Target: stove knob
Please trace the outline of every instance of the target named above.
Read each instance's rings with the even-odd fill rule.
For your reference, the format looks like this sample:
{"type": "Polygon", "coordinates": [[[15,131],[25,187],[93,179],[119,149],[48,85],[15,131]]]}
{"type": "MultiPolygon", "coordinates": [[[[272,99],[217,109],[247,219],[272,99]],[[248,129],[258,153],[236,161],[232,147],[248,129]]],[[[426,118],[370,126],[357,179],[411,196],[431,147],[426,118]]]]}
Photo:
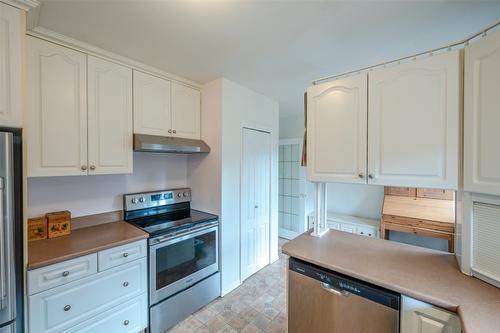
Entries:
{"type": "Polygon", "coordinates": [[[139,201],[138,200],[137,198],[132,198],[131,202],[133,203],[131,204],[135,204],[139,201]]]}
{"type": "Polygon", "coordinates": [[[145,197],[141,197],[140,199],[139,197],[139,202],[144,203],[145,201],[145,197]]]}
{"type": "Polygon", "coordinates": [[[186,197],[190,196],[189,195],[189,193],[187,192],[183,192],[183,196],[186,197]]]}

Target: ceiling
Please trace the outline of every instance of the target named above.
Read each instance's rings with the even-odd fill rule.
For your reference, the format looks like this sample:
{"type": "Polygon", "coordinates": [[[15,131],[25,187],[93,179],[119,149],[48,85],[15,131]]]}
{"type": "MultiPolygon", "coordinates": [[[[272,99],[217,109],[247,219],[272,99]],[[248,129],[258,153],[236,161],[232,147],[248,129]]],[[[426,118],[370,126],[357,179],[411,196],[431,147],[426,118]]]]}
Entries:
{"type": "Polygon", "coordinates": [[[295,115],[302,112],[304,91],[313,79],[366,66],[442,45],[461,39],[500,19],[500,1],[257,1],[222,1],[200,0],[196,1],[108,0],[42,0],[37,23],[40,26],[203,84],[219,77],[225,77],[280,102],[280,116],[295,115]]]}

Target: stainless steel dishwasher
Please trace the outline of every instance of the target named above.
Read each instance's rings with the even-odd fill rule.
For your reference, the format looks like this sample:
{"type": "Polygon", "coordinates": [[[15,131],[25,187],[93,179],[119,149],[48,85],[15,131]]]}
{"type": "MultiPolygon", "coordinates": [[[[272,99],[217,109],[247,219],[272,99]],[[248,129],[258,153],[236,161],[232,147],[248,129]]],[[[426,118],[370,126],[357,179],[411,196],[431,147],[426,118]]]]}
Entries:
{"type": "Polygon", "coordinates": [[[399,332],[400,294],[336,273],[290,257],[289,261],[288,292],[288,333],[386,333],[399,332]]]}

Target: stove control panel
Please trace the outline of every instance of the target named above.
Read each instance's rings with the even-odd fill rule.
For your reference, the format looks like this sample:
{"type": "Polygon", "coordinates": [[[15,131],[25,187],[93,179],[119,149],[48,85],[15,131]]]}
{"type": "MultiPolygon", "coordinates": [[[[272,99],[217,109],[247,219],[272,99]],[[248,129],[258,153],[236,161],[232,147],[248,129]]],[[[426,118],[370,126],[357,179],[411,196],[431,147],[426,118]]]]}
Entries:
{"type": "Polygon", "coordinates": [[[171,204],[191,201],[191,190],[188,188],[177,189],[160,191],[151,192],[139,193],[124,195],[124,210],[127,211],[150,208],[160,206],[171,204]]]}

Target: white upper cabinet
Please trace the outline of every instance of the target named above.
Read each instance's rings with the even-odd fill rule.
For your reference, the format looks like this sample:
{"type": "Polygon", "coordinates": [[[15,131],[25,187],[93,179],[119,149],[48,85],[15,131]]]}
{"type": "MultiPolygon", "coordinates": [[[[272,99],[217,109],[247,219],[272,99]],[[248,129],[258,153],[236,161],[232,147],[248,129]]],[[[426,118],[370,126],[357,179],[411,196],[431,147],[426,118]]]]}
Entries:
{"type": "Polygon", "coordinates": [[[134,71],[134,133],[152,135],[169,136],[193,139],[200,139],[200,111],[201,107],[200,103],[201,95],[200,91],[187,86],[137,71],[134,71]]]}
{"type": "Polygon", "coordinates": [[[369,74],[368,149],[368,171],[370,184],[458,189],[460,153],[460,66],[460,51],[452,51],[388,68],[375,70],[369,74]]]}
{"type": "Polygon", "coordinates": [[[500,32],[494,32],[476,42],[472,43],[465,48],[464,99],[464,187],[466,191],[497,195],[500,195],[500,156],[499,152],[500,134],[499,126],[500,122],[500,32]]]}
{"type": "Polygon", "coordinates": [[[308,181],[335,182],[366,183],[367,122],[367,73],[314,86],[308,89],[307,93],[308,163],[308,181]]]}
{"type": "Polygon", "coordinates": [[[172,131],[171,108],[171,82],[157,77],[134,70],[134,133],[164,136],[169,136],[172,131]]]}
{"type": "Polygon", "coordinates": [[[21,27],[22,15],[22,11],[6,4],[0,3],[0,126],[13,127],[22,127],[22,119],[21,104],[22,100],[21,69],[21,58],[22,38],[24,38],[24,34],[21,27]]]}
{"type": "Polygon", "coordinates": [[[172,136],[192,139],[200,139],[200,119],[201,97],[200,91],[174,82],[171,87],[172,97],[172,136]]]}
{"type": "Polygon", "coordinates": [[[133,164],[132,119],[132,69],[92,56],[88,56],[88,160],[89,174],[103,174],[132,173],[133,164]]]}
{"type": "Polygon", "coordinates": [[[28,107],[26,121],[28,172],[28,176],[46,176],[87,175],[87,97],[86,74],[86,55],[82,53],[41,40],[31,37],[27,37],[28,69],[28,107]]]}

